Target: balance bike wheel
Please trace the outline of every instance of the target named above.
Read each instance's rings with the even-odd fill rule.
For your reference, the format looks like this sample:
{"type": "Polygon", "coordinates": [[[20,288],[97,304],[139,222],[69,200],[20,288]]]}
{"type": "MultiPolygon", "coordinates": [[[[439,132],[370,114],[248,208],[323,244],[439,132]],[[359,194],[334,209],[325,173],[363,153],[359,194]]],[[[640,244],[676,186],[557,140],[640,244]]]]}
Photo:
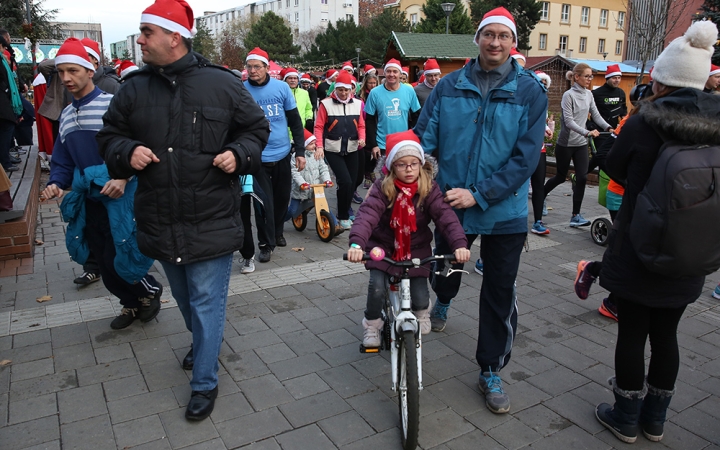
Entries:
{"type": "Polygon", "coordinates": [[[335,226],[332,220],[330,213],[324,210],[321,210],[317,218],[316,226],[316,230],[319,237],[323,242],[330,242],[335,236],[335,226]]]}
{"type": "Polygon", "coordinates": [[[295,216],[292,220],[293,225],[296,230],[300,232],[304,231],[307,225],[307,220],[308,212],[304,210],[301,214],[296,217],[295,216]]]}
{"type": "Polygon", "coordinates": [[[608,236],[611,229],[612,225],[611,221],[605,218],[599,218],[592,221],[590,232],[593,242],[598,245],[603,246],[607,245],[608,236]]]}
{"type": "Polygon", "coordinates": [[[412,331],[404,331],[401,339],[399,343],[400,347],[397,353],[398,359],[398,381],[397,379],[399,401],[398,401],[401,424],[401,430],[402,446],[404,450],[411,450],[416,448],[418,443],[419,421],[419,382],[418,377],[417,354],[415,335],[412,331]]]}

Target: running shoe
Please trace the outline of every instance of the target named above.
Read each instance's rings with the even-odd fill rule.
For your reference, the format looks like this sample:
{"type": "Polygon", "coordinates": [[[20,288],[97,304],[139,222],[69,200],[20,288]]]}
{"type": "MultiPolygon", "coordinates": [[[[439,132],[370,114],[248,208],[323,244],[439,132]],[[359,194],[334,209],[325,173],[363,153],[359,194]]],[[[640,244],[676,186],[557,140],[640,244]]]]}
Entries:
{"type": "Polygon", "coordinates": [[[608,298],[604,298],[598,310],[603,316],[610,318],[618,322],[617,306],[608,298]]]}
{"type": "Polygon", "coordinates": [[[478,258],[475,264],[475,272],[481,275],[484,275],[484,264],[482,259],[480,258],[478,258]]]}
{"type": "Polygon", "coordinates": [[[574,288],[577,296],[581,299],[587,299],[591,285],[595,282],[596,278],[595,276],[591,275],[588,269],[591,261],[581,260],[577,266],[577,274],[574,283],[574,288]]]}
{"type": "Polygon", "coordinates": [[[541,235],[545,235],[550,234],[550,230],[546,227],[544,225],[542,221],[538,220],[533,225],[531,229],[531,232],[535,234],[541,235]]]}
{"type": "Polygon", "coordinates": [[[590,221],[586,219],[579,213],[578,214],[574,214],[571,219],[569,225],[571,227],[579,227],[586,226],[590,225],[590,221]]]}

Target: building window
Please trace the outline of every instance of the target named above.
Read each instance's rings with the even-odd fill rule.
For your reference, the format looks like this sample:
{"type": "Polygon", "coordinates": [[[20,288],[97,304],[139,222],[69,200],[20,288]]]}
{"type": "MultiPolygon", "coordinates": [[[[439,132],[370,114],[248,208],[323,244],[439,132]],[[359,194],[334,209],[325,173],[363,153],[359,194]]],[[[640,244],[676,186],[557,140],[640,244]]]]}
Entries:
{"type": "Polygon", "coordinates": [[[328,4],[328,0],[321,0],[321,4],[328,4]]]}
{"type": "Polygon", "coordinates": [[[600,13],[600,19],[599,26],[602,28],[607,28],[607,26],[608,10],[604,9],[602,9],[600,13]]]}
{"type": "Polygon", "coordinates": [[[298,6],[299,4],[299,0],[295,0],[294,3],[295,6],[298,6]]]}
{"type": "Polygon", "coordinates": [[[587,39],[586,37],[582,37],[580,38],[579,47],[579,52],[581,53],[585,53],[586,51],[587,43],[587,39]]]}
{"type": "Polygon", "coordinates": [[[324,22],[328,22],[328,12],[321,12],[321,21],[324,22]]]}
{"type": "Polygon", "coordinates": [[[617,29],[624,29],[625,17],[625,12],[621,11],[619,13],[618,11],[617,25],[617,29]]]}
{"type": "Polygon", "coordinates": [[[354,21],[354,17],[353,14],[346,14],[346,20],[347,22],[354,21]]]}
{"type": "Polygon", "coordinates": [[[289,9],[290,5],[290,0],[286,0],[286,7],[288,7],[289,9]]]}
{"type": "Polygon", "coordinates": [[[568,36],[564,35],[561,35],[559,39],[559,46],[558,48],[561,54],[565,54],[567,51],[568,40],[568,36]]]}
{"type": "Polygon", "coordinates": [[[545,34],[541,33],[540,35],[539,33],[539,49],[542,50],[546,50],[547,46],[547,34],[545,34]]]}
{"type": "Polygon", "coordinates": [[[548,2],[541,2],[541,8],[540,13],[541,15],[540,20],[545,21],[549,21],[549,13],[550,3],[548,2]]]}
{"type": "Polygon", "coordinates": [[[621,40],[617,40],[616,43],[615,49],[615,53],[616,55],[620,55],[622,52],[622,47],[623,41],[621,40]]]}
{"type": "Polygon", "coordinates": [[[295,22],[299,22],[299,12],[296,12],[295,15],[295,22]]]}
{"type": "Polygon", "coordinates": [[[589,21],[590,9],[591,8],[583,6],[581,12],[581,25],[589,25],[589,21]]]}
{"type": "Polygon", "coordinates": [[[560,21],[563,23],[568,23],[570,20],[570,10],[571,6],[568,4],[562,4],[561,11],[561,17],[560,21]]]}
{"type": "Polygon", "coordinates": [[[416,13],[412,14],[411,13],[410,19],[411,25],[413,25],[417,24],[418,20],[418,14],[416,13]]]}
{"type": "Polygon", "coordinates": [[[598,53],[601,54],[605,52],[605,39],[599,39],[598,44],[598,53]]]}

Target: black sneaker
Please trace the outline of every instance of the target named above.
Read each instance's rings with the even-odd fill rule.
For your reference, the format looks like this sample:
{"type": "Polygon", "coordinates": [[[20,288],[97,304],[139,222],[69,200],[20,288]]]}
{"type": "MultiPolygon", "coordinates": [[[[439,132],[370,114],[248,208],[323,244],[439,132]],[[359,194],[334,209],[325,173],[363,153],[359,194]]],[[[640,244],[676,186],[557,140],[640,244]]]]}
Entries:
{"type": "Polygon", "coordinates": [[[99,273],[84,271],[80,276],[74,279],[74,283],[80,285],[85,286],[100,280],[100,275],[99,273]]]}
{"type": "Polygon", "coordinates": [[[287,244],[286,240],[283,235],[281,235],[276,237],[276,245],[280,247],[284,247],[288,245],[287,244]]]}
{"type": "Polygon", "coordinates": [[[114,319],[111,323],[111,328],[116,330],[123,329],[129,326],[136,319],[138,308],[122,308],[121,314],[114,319]]]}
{"type": "Polygon", "coordinates": [[[11,155],[9,159],[12,164],[20,164],[22,161],[22,159],[18,157],[15,157],[11,155]]]}
{"type": "Polygon", "coordinates": [[[271,258],[272,250],[269,246],[259,247],[260,252],[257,258],[257,262],[264,263],[269,262],[271,258]]]}
{"type": "Polygon", "coordinates": [[[157,290],[154,295],[139,299],[141,303],[141,307],[139,309],[138,317],[143,323],[148,322],[154,319],[158,314],[160,310],[161,306],[160,298],[163,292],[163,286],[160,284],[157,290]]]}

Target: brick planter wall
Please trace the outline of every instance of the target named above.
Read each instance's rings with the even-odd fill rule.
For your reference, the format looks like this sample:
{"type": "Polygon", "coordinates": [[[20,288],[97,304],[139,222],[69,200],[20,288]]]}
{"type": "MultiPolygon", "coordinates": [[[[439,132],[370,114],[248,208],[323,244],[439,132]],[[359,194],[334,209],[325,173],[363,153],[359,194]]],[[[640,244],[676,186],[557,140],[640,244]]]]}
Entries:
{"type": "MultiPolygon", "coordinates": [[[[34,171],[33,182],[29,192],[23,216],[0,224],[0,260],[8,260],[25,258],[29,258],[33,255],[34,249],[35,228],[36,228],[39,199],[40,164],[36,157],[34,164],[34,171]]],[[[29,165],[34,163],[28,162],[29,165]]]]}

